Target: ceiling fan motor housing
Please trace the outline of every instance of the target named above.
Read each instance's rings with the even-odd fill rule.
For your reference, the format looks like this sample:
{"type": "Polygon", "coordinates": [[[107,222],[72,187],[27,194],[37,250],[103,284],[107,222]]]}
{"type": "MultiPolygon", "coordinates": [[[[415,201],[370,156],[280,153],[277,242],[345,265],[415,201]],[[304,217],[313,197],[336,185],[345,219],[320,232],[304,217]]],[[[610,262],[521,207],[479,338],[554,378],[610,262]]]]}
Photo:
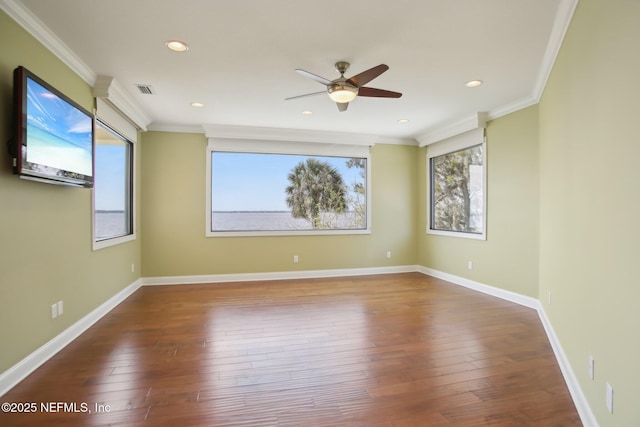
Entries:
{"type": "Polygon", "coordinates": [[[335,63],[335,69],[342,75],[349,69],[350,65],[348,62],[342,61],[340,61],[335,63]]]}

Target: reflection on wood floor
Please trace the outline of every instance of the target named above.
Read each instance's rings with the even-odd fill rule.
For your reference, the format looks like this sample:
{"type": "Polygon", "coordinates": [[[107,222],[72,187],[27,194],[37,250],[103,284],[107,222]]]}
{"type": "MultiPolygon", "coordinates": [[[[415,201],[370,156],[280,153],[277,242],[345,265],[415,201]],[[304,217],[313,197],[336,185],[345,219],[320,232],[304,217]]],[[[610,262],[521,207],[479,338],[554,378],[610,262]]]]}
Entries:
{"type": "Polygon", "coordinates": [[[39,409],[34,413],[14,414],[0,413],[1,426],[341,426],[405,427],[410,426],[568,426],[581,424],[536,311],[417,273],[351,277],[200,285],[143,287],[4,396],[2,402],[35,402],[39,409]],[[52,406],[57,412],[45,412],[51,402],[63,402],[52,406]]]}

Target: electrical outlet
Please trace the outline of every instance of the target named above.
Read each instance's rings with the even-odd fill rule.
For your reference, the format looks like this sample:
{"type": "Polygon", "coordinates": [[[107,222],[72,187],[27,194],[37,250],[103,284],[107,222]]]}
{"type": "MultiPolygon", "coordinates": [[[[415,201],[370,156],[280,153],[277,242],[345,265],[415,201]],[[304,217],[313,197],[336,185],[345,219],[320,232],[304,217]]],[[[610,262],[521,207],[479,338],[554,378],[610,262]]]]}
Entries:
{"type": "Polygon", "coordinates": [[[606,385],[606,405],[609,412],[613,414],[613,389],[611,385],[607,382],[606,385]]]}
{"type": "Polygon", "coordinates": [[[294,263],[298,263],[299,261],[299,257],[296,255],[293,256],[293,261],[294,263]]]}
{"type": "Polygon", "coordinates": [[[551,291],[549,291],[548,294],[548,305],[551,305],[551,300],[552,302],[551,295],[551,291]]]}
{"type": "Polygon", "coordinates": [[[593,356],[590,355],[588,358],[588,374],[590,379],[593,380],[594,380],[594,360],[593,356]]]}
{"type": "Polygon", "coordinates": [[[469,270],[472,270],[473,268],[473,263],[472,261],[468,261],[468,265],[467,266],[469,270]]]}
{"type": "Polygon", "coordinates": [[[391,251],[387,251],[386,254],[386,258],[389,259],[391,258],[391,251]]]}
{"type": "Polygon", "coordinates": [[[60,316],[62,315],[64,311],[63,306],[63,302],[62,300],[57,302],[57,312],[58,316],[60,316]]]}
{"type": "Polygon", "coordinates": [[[58,307],[57,303],[55,303],[50,306],[51,314],[51,318],[54,319],[58,316],[58,307]]]}
{"type": "Polygon", "coordinates": [[[134,273],[135,271],[135,265],[133,262],[131,265],[131,272],[134,273]]]}

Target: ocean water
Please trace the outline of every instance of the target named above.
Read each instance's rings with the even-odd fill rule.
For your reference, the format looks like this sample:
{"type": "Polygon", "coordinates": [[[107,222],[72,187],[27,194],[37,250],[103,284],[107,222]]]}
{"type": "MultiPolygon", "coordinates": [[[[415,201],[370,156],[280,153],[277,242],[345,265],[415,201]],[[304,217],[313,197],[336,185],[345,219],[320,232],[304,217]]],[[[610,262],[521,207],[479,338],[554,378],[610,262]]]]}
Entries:
{"type": "Polygon", "coordinates": [[[311,225],[307,220],[293,218],[290,212],[212,212],[212,231],[253,231],[276,230],[299,230],[312,229],[311,225]]]}
{"type": "MultiPolygon", "coordinates": [[[[313,229],[310,222],[304,219],[293,218],[290,212],[286,211],[268,212],[218,212],[214,211],[212,214],[212,231],[272,231],[295,230],[308,230],[313,229]]],[[[351,226],[354,222],[354,214],[349,212],[339,215],[334,215],[330,219],[328,213],[325,220],[335,224],[334,228],[341,229],[353,227],[351,226]]]]}
{"type": "Polygon", "coordinates": [[[124,211],[96,211],[95,216],[95,236],[97,240],[122,236],[127,234],[127,219],[124,211]]]}

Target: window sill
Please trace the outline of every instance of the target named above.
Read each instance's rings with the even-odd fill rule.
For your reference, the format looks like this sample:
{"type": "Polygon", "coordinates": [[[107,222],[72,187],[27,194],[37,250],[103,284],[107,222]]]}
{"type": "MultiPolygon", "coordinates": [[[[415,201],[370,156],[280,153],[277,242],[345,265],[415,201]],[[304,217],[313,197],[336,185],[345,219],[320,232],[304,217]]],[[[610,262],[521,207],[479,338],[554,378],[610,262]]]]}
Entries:
{"type": "Polygon", "coordinates": [[[252,237],[275,236],[306,236],[329,235],[364,235],[371,234],[371,229],[364,229],[360,230],[312,230],[270,231],[206,231],[206,237],[252,237]]]}
{"type": "Polygon", "coordinates": [[[93,245],[93,251],[95,251],[106,248],[114,246],[128,242],[136,240],[136,234],[131,234],[129,235],[106,239],[98,241],[94,240],[93,245]]]}
{"type": "Polygon", "coordinates": [[[453,237],[469,239],[476,240],[482,240],[486,241],[486,233],[477,233],[457,232],[437,230],[427,229],[426,234],[435,235],[453,237]]]}

